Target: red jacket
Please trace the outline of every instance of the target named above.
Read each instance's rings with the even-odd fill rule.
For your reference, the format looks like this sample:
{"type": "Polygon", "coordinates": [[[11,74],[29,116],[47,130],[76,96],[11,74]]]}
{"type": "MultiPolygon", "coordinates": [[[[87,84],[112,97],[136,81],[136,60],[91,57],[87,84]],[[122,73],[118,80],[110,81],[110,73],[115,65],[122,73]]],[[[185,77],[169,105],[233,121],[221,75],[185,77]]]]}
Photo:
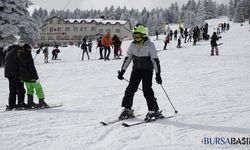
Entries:
{"type": "Polygon", "coordinates": [[[102,42],[101,40],[102,44],[103,45],[106,47],[110,47],[112,44],[112,39],[109,32],[104,36],[102,38],[102,42]]]}

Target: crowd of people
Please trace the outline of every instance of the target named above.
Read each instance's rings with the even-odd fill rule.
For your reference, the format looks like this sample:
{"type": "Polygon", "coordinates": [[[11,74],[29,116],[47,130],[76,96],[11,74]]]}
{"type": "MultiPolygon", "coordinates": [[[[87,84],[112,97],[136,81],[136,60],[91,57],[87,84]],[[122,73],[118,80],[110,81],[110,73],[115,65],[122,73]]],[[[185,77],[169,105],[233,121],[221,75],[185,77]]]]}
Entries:
{"type": "MultiPolygon", "coordinates": [[[[99,52],[100,56],[99,59],[103,59],[104,61],[109,60],[110,60],[111,48],[113,49],[114,59],[120,59],[120,56],[122,56],[122,51],[121,46],[122,42],[117,35],[113,35],[113,37],[111,37],[111,35],[108,31],[105,35],[101,36],[96,40],[97,42],[97,47],[95,48],[99,48],[99,52]]],[[[92,41],[87,43],[85,38],[84,37],[81,45],[82,53],[82,61],[84,57],[85,52],[87,55],[89,60],[90,58],[88,53],[90,52],[91,54],[92,45],[93,45],[92,41]]]]}
{"type": "MultiPolygon", "coordinates": [[[[193,27],[188,29],[189,28],[185,28],[185,30],[180,26],[179,25],[179,29],[174,30],[170,30],[169,33],[166,33],[166,36],[164,40],[164,45],[163,50],[167,50],[167,45],[173,40],[177,41],[177,48],[182,48],[182,38],[184,42],[185,43],[192,42],[192,45],[195,46],[199,41],[203,40],[207,41],[208,40],[212,40],[210,41],[211,47],[211,56],[214,56],[214,50],[216,55],[219,55],[218,45],[217,42],[221,37],[222,36],[218,36],[219,34],[229,30],[230,26],[229,23],[219,23],[217,29],[214,28],[214,31],[211,37],[208,33],[208,23],[204,24],[206,25],[200,27],[198,26],[193,27]]],[[[219,46],[221,44],[220,42],[219,46]]]]}

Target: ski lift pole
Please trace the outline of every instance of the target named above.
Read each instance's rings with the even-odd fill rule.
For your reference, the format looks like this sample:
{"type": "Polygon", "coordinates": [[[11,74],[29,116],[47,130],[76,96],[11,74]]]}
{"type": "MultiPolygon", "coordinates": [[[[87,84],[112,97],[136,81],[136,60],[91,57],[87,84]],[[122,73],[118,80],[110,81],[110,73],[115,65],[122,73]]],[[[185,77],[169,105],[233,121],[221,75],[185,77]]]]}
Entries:
{"type": "Polygon", "coordinates": [[[178,113],[178,112],[173,105],[167,93],[162,85],[163,84],[160,84],[163,90],[169,101],[176,114],[178,113]]]}

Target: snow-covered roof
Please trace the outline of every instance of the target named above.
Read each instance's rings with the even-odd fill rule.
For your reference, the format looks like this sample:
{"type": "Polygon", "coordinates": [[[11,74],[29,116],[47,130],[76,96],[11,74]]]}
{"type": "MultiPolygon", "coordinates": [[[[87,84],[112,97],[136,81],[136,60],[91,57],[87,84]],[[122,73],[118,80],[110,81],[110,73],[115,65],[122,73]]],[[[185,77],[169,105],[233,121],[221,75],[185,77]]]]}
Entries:
{"type": "Polygon", "coordinates": [[[105,24],[109,23],[112,24],[118,24],[116,23],[122,24],[126,24],[127,22],[128,21],[120,20],[106,20],[101,18],[99,19],[64,19],[64,21],[72,23],[76,22],[80,22],[79,23],[84,21],[85,22],[89,23],[92,22],[100,23],[105,24]]]}

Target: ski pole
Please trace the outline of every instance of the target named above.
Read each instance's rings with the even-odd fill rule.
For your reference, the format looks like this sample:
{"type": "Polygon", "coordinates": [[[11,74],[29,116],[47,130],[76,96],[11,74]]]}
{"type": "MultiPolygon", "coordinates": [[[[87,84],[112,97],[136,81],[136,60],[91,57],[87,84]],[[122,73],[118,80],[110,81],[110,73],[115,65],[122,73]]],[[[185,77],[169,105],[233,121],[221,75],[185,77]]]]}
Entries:
{"type": "Polygon", "coordinates": [[[169,101],[171,105],[175,111],[176,115],[178,112],[173,105],[167,93],[162,85],[163,84],[160,84],[163,90],[169,101]]]}
{"type": "MultiPolygon", "coordinates": [[[[125,78],[123,79],[129,83],[129,81],[125,78]]],[[[144,91],[139,87],[137,88],[142,91],[144,91]]]]}
{"type": "Polygon", "coordinates": [[[36,54],[33,59],[34,61],[35,59],[38,54],[36,54]]]}

